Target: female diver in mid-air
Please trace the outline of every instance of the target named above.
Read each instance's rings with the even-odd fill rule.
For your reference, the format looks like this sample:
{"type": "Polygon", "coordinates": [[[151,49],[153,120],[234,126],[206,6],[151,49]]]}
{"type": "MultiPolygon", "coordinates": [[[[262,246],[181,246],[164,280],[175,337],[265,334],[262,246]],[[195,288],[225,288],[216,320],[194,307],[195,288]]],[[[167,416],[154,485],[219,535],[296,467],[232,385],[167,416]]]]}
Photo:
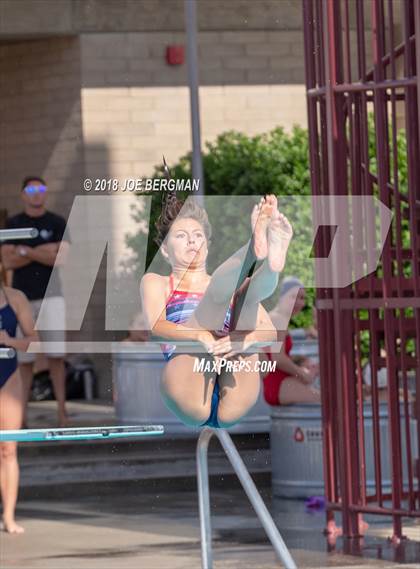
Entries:
{"type": "Polygon", "coordinates": [[[277,286],[279,274],[283,269],[289,244],[292,237],[292,228],[286,217],[277,210],[277,198],[273,195],[262,198],[251,213],[252,239],[217,268],[211,277],[207,272],[206,267],[211,230],[206,211],[191,197],[183,204],[172,194],[167,194],[157,224],[157,241],[161,253],[172,268],[170,277],[148,272],[142,279],[140,287],[145,318],[153,337],[169,341],[164,347],[164,356],[167,362],[163,371],[161,389],[166,404],[185,424],[196,426],[228,427],[239,421],[256,402],[260,387],[260,376],[255,365],[259,354],[247,351],[256,344],[276,342],[277,333],[260,302],[271,295],[277,286]],[[215,371],[197,371],[196,358],[219,362],[224,358],[249,363],[238,371],[219,368],[215,371]],[[190,341],[203,345],[202,353],[178,353],[171,341],[190,341]],[[264,261],[251,277],[246,277],[257,261],[264,261]]]}

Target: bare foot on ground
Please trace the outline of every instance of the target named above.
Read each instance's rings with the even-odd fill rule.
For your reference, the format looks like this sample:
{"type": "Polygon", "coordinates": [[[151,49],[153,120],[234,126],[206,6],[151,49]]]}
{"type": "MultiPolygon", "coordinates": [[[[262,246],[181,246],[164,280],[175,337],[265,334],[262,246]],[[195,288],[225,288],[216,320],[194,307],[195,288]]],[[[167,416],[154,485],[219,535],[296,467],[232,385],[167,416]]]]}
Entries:
{"type": "Polygon", "coordinates": [[[17,524],[14,520],[8,521],[7,522],[3,519],[1,526],[2,531],[12,534],[23,534],[25,531],[23,527],[17,524]]]}

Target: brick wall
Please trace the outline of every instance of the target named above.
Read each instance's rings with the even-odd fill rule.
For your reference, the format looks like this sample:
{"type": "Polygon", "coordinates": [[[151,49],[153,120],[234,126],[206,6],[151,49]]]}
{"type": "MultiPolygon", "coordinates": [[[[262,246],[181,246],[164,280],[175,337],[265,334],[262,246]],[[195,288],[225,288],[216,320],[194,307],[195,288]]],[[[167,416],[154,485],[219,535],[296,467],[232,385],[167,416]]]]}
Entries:
{"type": "Polygon", "coordinates": [[[67,214],[83,177],[83,150],[80,93],[80,63],[79,40],[75,38],[55,38],[46,40],[0,44],[0,76],[1,80],[0,99],[0,173],[2,206],[14,213],[22,207],[19,198],[21,179],[27,175],[41,175],[47,179],[51,190],[50,207],[67,214]]]}
{"type": "MultiPolygon", "coordinates": [[[[11,214],[21,211],[22,207],[20,196],[21,180],[28,175],[39,175],[45,178],[49,187],[49,209],[67,217],[73,202],[74,196],[80,193],[84,176],[84,151],[82,129],[80,78],[80,47],[78,38],[55,38],[42,40],[0,44],[0,76],[1,80],[0,99],[0,186],[1,206],[11,214]]],[[[81,335],[70,333],[69,338],[95,338],[100,320],[95,314],[95,306],[104,302],[103,278],[101,276],[86,317],[81,335]]],[[[109,374],[104,376],[101,394],[105,394],[110,381],[109,374]]],[[[96,358],[96,365],[101,365],[103,358],[96,358]]]]}
{"type": "MultiPolygon", "coordinates": [[[[170,67],[165,62],[165,49],[167,45],[185,43],[184,34],[162,33],[136,34],[94,34],[81,36],[82,67],[82,101],[86,167],[89,175],[96,177],[105,172],[112,176],[124,178],[152,174],[154,164],[160,163],[163,152],[172,163],[190,149],[189,99],[186,65],[170,67]]],[[[306,107],[303,83],[304,71],[302,34],[298,31],[284,33],[258,32],[203,32],[199,34],[200,93],[203,141],[214,139],[218,134],[229,129],[236,129],[251,134],[267,131],[279,124],[290,130],[294,123],[306,124],[306,107]]]]}
{"type": "MultiPolygon", "coordinates": [[[[1,0],[0,5],[0,35],[31,33],[75,34],[101,32],[124,32],[141,31],[149,32],[183,30],[185,26],[184,11],[184,0],[59,0],[1,0]]],[[[301,26],[301,3],[296,0],[259,0],[255,2],[248,0],[198,0],[197,18],[199,30],[240,30],[295,29],[301,26]]]]}

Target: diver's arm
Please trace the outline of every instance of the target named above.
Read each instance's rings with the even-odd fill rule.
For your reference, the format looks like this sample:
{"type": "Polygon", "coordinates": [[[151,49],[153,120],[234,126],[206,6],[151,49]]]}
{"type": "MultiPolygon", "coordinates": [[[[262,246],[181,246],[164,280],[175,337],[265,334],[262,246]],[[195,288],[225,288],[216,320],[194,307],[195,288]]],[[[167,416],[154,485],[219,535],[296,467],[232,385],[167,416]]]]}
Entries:
{"type": "Polygon", "coordinates": [[[219,357],[224,357],[229,358],[242,353],[246,352],[255,345],[272,344],[276,342],[277,338],[277,332],[268,315],[260,303],[258,307],[257,315],[256,328],[250,331],[234,330],[225,336],[217,340],[214,344],[213,354],[219,357]]]}

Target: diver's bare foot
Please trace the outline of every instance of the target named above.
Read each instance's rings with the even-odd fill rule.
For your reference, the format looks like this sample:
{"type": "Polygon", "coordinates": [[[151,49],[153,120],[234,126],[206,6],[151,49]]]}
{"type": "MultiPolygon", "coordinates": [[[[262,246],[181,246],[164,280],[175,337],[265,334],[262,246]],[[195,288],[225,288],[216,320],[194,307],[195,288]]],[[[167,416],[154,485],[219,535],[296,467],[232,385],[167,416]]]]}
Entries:
{"type": "Polygon", "coordinates": [[[255,206],[251,215],[251,223],[253,235],[253,243],[254,253],[258,260],[266,259],[268,253],[267,232],[272,215],[277,209],[277,198],[273,195],[268,195],[264,198],[261,198],[260,202],[255,206]]]}
{"type": "Polygon", "coordinates": [[[285,215],[281,213],[276,209],[272,214],[267,233],[268,237],[268,260],[271,271],[278,272],[283,270],[286,260],[287,251],[293,235],[293,230],[291,225],[285,215]]]}
{"type": "Polygon", "coordinates": [[[3,520],[2,526],[2,530],[8,533],[13,534],[21,534],[25,532],[24,528],[23,527],[18,525],[14,520],[8,521],[3,520]]]}

